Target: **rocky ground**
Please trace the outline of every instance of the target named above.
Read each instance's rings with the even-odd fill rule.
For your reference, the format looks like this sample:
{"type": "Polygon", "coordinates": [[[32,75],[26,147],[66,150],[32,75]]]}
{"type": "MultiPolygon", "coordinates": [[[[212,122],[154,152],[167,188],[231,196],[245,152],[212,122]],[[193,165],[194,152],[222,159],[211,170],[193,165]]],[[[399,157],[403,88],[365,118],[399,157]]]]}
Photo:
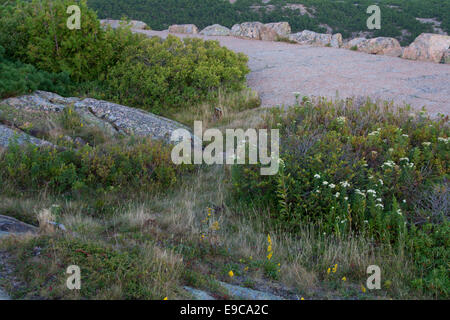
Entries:
{"type": "MultiPolygon", "coordinates": [[[[248,77],[248,85],[259,93],[262,100],[262,106],[269,107],[276,105],[289,105],[295,101],[295,92],[301,95],[334,97],[367,96],[377,99],[390,100],[400,104],[407,103],[420,110],[424,105],[431,114],[441,113],[448,114],[450,110],[448,99],[450,95],[450,65],[418,61],[411,61],[399,58],[379,55],[374,55],[342,49],[293,44],[282,42],[251,40],[222,36],[211,36],[176,34],[180,37],[198,37],[217,40],[223,45],[237,52],[244,52],[249,58],[249,65],[251,72],[248,77]]],[[[168,31],[133,30],[151,36],[167,37],[168,31]]]]}

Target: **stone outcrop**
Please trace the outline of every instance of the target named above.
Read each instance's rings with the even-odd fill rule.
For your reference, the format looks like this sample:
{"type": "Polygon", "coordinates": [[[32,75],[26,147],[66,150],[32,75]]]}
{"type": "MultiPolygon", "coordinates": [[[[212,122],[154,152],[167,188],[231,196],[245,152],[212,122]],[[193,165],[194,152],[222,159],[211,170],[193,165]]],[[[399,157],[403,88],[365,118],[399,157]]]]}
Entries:
{"type": "Polygon", "coordinates": [[[237,24],[232,27],[231,32],[233,36],[245,38],[258,40],[273,41],[278,40],[280,37],[277,32],[273,29],[265,25],[260,22],[245,22],[241,24],[237,24]]]}
{"type": "Polygon", "coordinates": [[[331,47],[338,48],[342,47],[343,43],[343,39],[342,34],[338,33],[333,35],[332,36],[331,43],[331,47]]]}
{"type": "Polygon", "coordinates": [[[308,30],[304,30],[304,31],[289,35],[289,40],[305,45],[325,46],[329,46],[333,47],[338,48],[342,46],[342,35],[338,33],[334,35],[328,34],[318,33],[308,30]]]}
{"type": "Polygon", "coordinates": [[[398,57],[402,55],[402,49],[399,42],[395,38],[383,37],[379,37],[377,38],[369,39],[361,38],[357,38],[350,41],[346,44],[346,48],[350,49],[356,46],[357,50],[363,52],[370,54],[377,54],[390,56],[394,57],[398,57]]]}
{"type": "Polygon", "coordinates": [[[423,33],[416,38],[414,42],[404,49],[403,53],[402,58],[414,60],[427,61],[438,63],[440,63],[444,57],[450,46],[450,36],[437,34],[423,33]]]}
{"type": "Polygon", "coordinates": [[[200,33],[201,35],[212,36],[229,36],[231,35],[231,31],[229,28],[222,26],[218,24],[214,24],[203,29],[200,33]]]}
{"type": "Polygon", "coordinates": [[[288,38],[289,34],[291,34],[291,28],[288,22],[277,22],[275,23],[269,23],[265,24],[265,26],[273,30],[277,33],[279,37],[284,38],[288,38]]]}
{"type": "Polygon", "coordinates": [[[30,143],[36,146],[43,147],[55,147],[53,144],[47,141],[39,139],[20,131],[0,124],[0,148],[7,148],[13,141],[19,145],[23,145],[29,143],[30,143]]]}
{"type": "Polygon", "coordinates": [[[193,24],[184,24],[180,25],[171,25],[168,30],[169,30],[170,33],[190,34],[198,34],[199,32],[198,27],[193,24]]]}
{"type": "MultiPolygon", "coordinates": [[[[144,137],[148,137],[169,142],[173,131],[181,128],[190,131],[187,127],[175,121],[161,117],[151,113],[141,110],[105,101],[88,98],[84,99],[76,98],[65,98],[53,93],[41,91],[36,91],[34,94],[11,98],[1,101],[0,104],[4,104],[26,112],[28,111],[39,112],[60,112],[68,107],[72,107],[82,118],[89,125],[99,128],[107,135],[134,135],[144,137]]],[[[33,137],[5,126],[0,126],[0,145],[7,147],[11,138],[17,136],[18,142],[21,143],[28,141],[36,145],[51,145],[50,143],[33,137]]]]}
{"type": "Polygon", "coordinates": [[[346,49],[351,49],[355,48],[358,49],[361,44],[368,39],[360,37],[359,37],[357,38],[351,39],[351,40],[343,44],[343,47],[346,49]]]}
{"type": "Polygon", "coordinates": [[[0,215],[0,232],[4,235],[5,235],[13,233],[26,233],[30,232],[33,233],[37,231],[37,227],[27,224],[16,219],[8,216],[0,215]]]}
{"type": "Polygon", "coordinates": [[[101,25],[106,26],[108,25],[115,29],[121,26],[128,26],[134,29],[149,30],[150,28],[145,22],[134,20],[132,20],[128,22],[120,20],[116,20],[104,19],[105,20],[100,20],[101,25]]]}

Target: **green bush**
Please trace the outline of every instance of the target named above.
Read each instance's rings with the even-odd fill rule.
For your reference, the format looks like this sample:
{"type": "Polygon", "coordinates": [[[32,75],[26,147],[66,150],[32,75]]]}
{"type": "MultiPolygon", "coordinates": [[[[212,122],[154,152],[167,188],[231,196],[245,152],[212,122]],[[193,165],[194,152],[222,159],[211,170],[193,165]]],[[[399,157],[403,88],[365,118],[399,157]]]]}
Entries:
{"type": "Polygon", "coordinates": [[[0,45],[0,99],[6,98],[32,92],[36,90],[52,91],[62,95],[67,95],[71,92],[72,87],[69,75],[63,72],[59,73],[49,73],[45,71],[37,70],[34,66],[16,61],[10,61],[4,58],[4,48],[0,45]]]}
{"type": "Polygon", "coordinates": [[[0,39],[0,45],[8,48],[7,55],[14,58],[33,65],[42,70],[50,72],[68,72],[75,81],[96,79],[105,71],[112,53],[111,45],[105,41],[105,33],[102,29],[94,11],[88,8],[85,1],[60,0],[56,1],[48,0],[34,0],[30,2],[18,2],[16,7],[8,7],[1,11],[2,17],[0,24],[2,31],[0,39]],[[69,16],[66,12],[67,8],[76,3],[81,9],[81,29],[70,30],[66,25],[69,16]]]}
{"type": "MultiPolygon", "coordinates": [[[[233,166],[233,185],[236,198],[261,206],[270,206],[273,220],[291,231],[299,230],[303,223],[317,224],[325,233],[347,234],[351,231],[374,237],[380,241],[395,242],[405,237],[405,223],[415,223],[418,218],[416,209],[429,189],[444,184],[449,175],[449,129],[445,117],[434,121],[421,114],[411,114],[407,108],[396,111],[390,106],[381,106],[368,101],[360,105],[351,100],[333,103],[324,99],[314,102],[305,99],[302,103],[290,109],[286,115],[276,108],[267,121],[266,126],[280,129],[280,157],[282,161],[279,173],[274,176],[260,176],[258,168],[254,166],[233,166]]],[[[422,217],[441,217],[448,213],[438,212],[430,205],[421,211],[422,217]]]]}
{"type": "Polygon", "coordinates": [[[245,77],[249,70],[246,64],[248,59],[243,55],[235,53],[221,46],[215,41],[204,41],[200,39],[181,39],[170,35],[165,41],[155,37],[143,40],[137,45],[128,46],[123,54],[125,58],[110,69],[107,79],[107,83],[116,100],[124,104],[138,107],[159,113],[166,108],[176,108],[193,104],[206,99],[214,92],[221,88],[234,91],[243,89],[245,85],[245,77]]]}
{"type": "Polygon", "coordinates": [[[87,145],[79,149],[68,149],[60,151],[53,149],[35,147],[31,145],[25,148],[13,143],[0,157],[0,182],[4,183],[8,182],[14,189],[29,192],[36,192],[45,188],[56,194],[97,191],[111,191],[117,188],[146,190],[159,190],[173,185],[181,173],[190,170],[188,166],[177,166],[172,163],[170,156],[170,148],[161,142],[146,139],[105,145],[94,147],[87,145]]]}
{"type": "Polygon", "coordinates": [[[450,226],[448,221],[445,221],[441,224],[435,225],[428,223],[420,228],[411,228],[410,245],[416,267],[419,275],[414,279],[413,283],[415,287],[424,291],[432,292],[435,297],[449,298],[450,294],[450,274],[449,265],[450,257],[449,253],[450,243],[450,226]]]}

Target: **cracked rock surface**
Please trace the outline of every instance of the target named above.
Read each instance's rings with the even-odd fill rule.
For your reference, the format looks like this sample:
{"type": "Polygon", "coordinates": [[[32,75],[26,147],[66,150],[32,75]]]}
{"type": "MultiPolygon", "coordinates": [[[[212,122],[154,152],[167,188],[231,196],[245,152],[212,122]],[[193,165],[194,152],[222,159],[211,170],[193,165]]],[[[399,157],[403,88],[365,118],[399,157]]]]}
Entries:
{"type": "MultiPolygon", "coordinates": [[[[88,98],[82,99],[73,97],[67,98],[62,97],[54,93],[42,91],[36,91],[34,94],[6,99],[0,102],[2,104],[24,111],[55,113],[62,112],[66,107],[71,107],[90,125],[98,127],[109,136],[113,136],[119,134],[130,135],[134,135],[142,137],[152,137],[153,139],[162,140],[169,142],[173,131],[180,129],[185,129],[190,132],[189,128],[175,121],[158,116],[149,112],[105,101],[88,98]]],[[[38,139],[20,131],[0,124],[0,147],[8,147],[12,137],[17,136],[18,143],[22,144],[28,141],[35,145],[40,146],[44,145],[53,146],[49,142],[38,139]]]]}

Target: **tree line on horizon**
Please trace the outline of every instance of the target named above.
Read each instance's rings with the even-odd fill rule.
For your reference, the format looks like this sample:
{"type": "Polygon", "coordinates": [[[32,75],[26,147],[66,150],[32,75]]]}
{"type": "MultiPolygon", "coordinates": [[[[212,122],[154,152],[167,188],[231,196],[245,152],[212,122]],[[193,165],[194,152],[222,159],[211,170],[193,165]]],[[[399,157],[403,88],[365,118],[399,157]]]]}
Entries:
{"type": "MultiPolygon", "coordinates": [[[[290,23],[293,32],[298,32],[306,29],[318,32],[326,32],[324,25],[330,26],[334,33],[341,32],[344,38],[351,38],[353,33],[368,31],[366,21],[369,16],[366,12],[367,7],[374,2],[370,0],[343,0],[339,1],[321,0],[273,0],[264,5],[260,0],[237,0],[233,5],[227,0],[131,0],[127,1],[113,0],[88,0],[88,5],[95,10],[100,18],[120,19],[125,17],[146,22],[152,29],[163,30],[174,24],[192,23],[201,28],[217,23],[228,27],[247,21],[260,21],[264,23],[282,21],[286,21],[290,23]],[[304,4],[312,15],[301,15],[299,10],[286,8],[286,4],[304,4]],[[253,6],[260,6],[256,10],[253,6]]],[[[421,0],[378,0],[382,15],[382,30],[373,30],[373,37],[384,36],[397,38],[403,45],[407,45],[423,32],[433,32],[432,24],[423,24],[415,18],[434,18],[441,23],[441,28],[450,34],[450,0],[429,0],[425,2],[421,0]]]]}

